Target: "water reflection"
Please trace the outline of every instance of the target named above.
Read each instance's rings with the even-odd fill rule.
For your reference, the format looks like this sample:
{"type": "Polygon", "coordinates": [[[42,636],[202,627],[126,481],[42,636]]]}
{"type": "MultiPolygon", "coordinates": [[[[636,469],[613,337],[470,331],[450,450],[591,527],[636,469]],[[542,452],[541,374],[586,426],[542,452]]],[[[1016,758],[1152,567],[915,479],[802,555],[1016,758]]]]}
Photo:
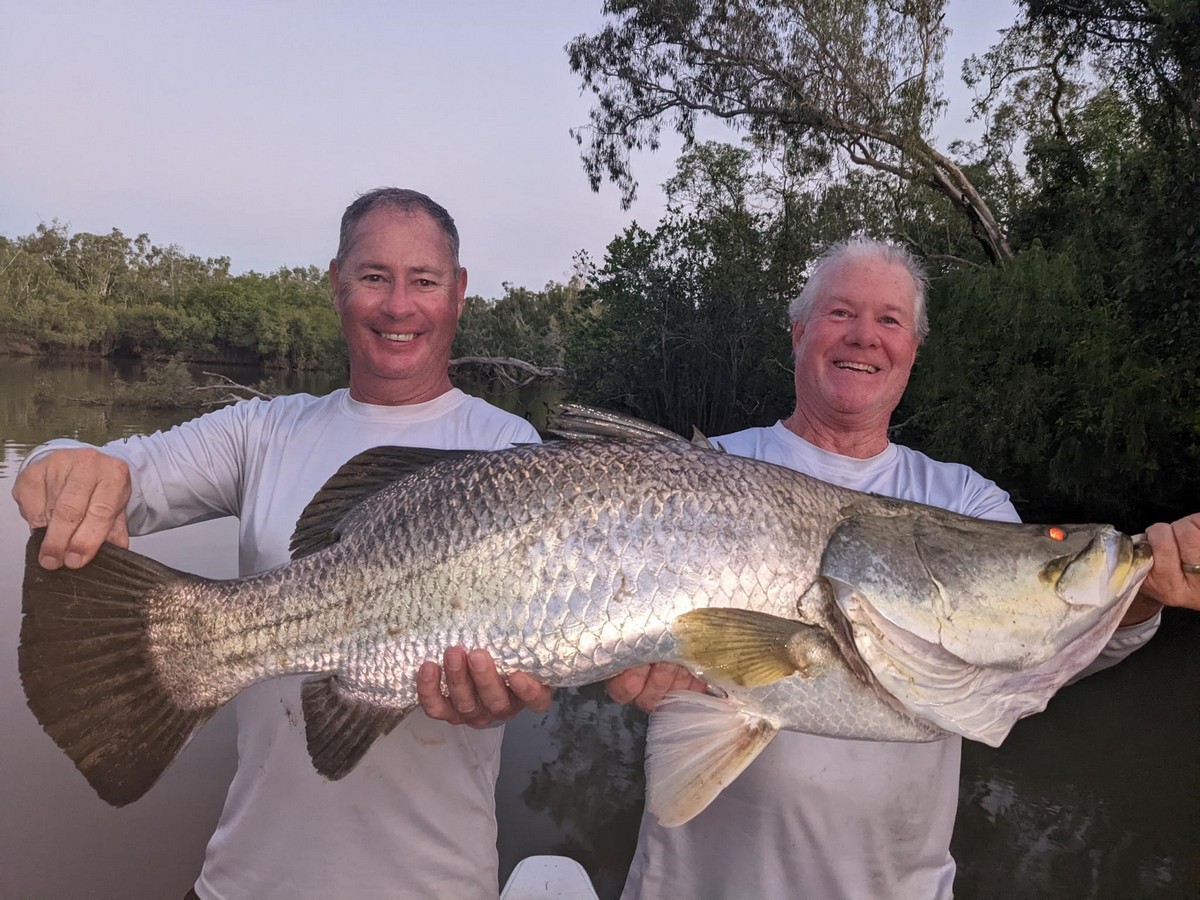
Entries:
{"type": "Polygon", "coordinates": [[[618,896],[635,846],[644,790],[642,767],[647,719],[642,712],[611,702],[599,685],[558,692],[552,708],[535,731],[522,722],[510,724],[505,749],[505,765],[521,779],[508,778],[498,789],[498,797],[506,799],[500,791],[524,782],[518,794],[524,808],[506,805],[500,809],[502,866],[511,866],[530,852],[555,853],[576,858],[587,870],[602,898],[618,896]],[[540,815],[555,826],[547,842],[537,851],[524,842],[509,840],[520,829],[520,818],[527,814],[540,815]]]}
{"type": "MultiPolygon", "coordinates": [[[[953,849],[959,863],[958,898],[1200,898],[1200,616],[1176,613],[1148,647],[1117,668],[1070,688],[1052,701],[1048,713],[1023,721],[999,750],[968,744],[964,749],[962,792],[953,849]]],[[[99,801],[26,710],[16,671],[21,553],[26,533],[12,502],[0,500],[0,575],[6,600],[0,605],[0,714],[7,726],[0,749],[0,897],[180,897],[194,876],[232,768],[232,722],[217,717],[146,799],[117,811],[99,801]]],[[[509,725],[497,798],[502,878],[525,855],[562,852],[584,863],[603,897],[616,897],[633,851],[641,808],[645,716],[607,701],[600,687],[560,692],[547,716],[523,715],[509,725]]],[[[167,427],[191,414],[35,402],[35,396],[78,397],[102,392],[114,376],[135,377],[105,362],[59,363],[0,359],[0,496],[7,497],[13,471],[29,448],[52,436],[70,435],[92,442],[167,427]]],[[[233,522],[213,522],[139,539],[139,549],[174,566],[219,576],[232,575],[237,562],[233,522]]],[[[528,388],[497,395],[506,408],[530,410],[535,425],[553,397],[528,388]]],[[[226,373],[244,383],[256,382],[255,371],[226,373]]],[[[285,387],[321,391],[321,385],[297,383],[285,387]]]]}

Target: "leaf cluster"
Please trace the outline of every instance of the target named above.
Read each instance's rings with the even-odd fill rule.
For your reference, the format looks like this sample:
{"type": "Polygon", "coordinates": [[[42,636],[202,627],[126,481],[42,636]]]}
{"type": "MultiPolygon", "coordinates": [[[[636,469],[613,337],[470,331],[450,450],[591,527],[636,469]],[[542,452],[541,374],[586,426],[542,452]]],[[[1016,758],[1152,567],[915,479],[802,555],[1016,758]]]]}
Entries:
{"type": "Polygon", "coordinates": [[[115,228],[108,234],[73,233],[57,221],[16,239],[0,238],[0,323],[6,352],[65,352],[154,357],[182,353],[194,360],[243,362],[295,368],[334,364],[345,357],[339,329],[322,273],[314,267],[280,270],[268,276],[252,272],[231,277],[228,257],[201,259],[174,246],[158,247],[144,234],[131,239],[115,228]]]}
{"type": "Polygon", "coordinates": [[[633,224],[609,245],[605,263],[581,297],[566,357],[579,399],[625,411],[688,434],[694,425],[709,434],[719,434],[747,422],[761,423],[775,419],[789,403],[790,368],[785,306],[806,257],[797,229],[810,218],[797,194],[784,190],[777,208],[752,192],[750,152],[715,144],[699,145],[679,162],[679,173],[670,185],[672,210],[652,233],[633,224]]]}

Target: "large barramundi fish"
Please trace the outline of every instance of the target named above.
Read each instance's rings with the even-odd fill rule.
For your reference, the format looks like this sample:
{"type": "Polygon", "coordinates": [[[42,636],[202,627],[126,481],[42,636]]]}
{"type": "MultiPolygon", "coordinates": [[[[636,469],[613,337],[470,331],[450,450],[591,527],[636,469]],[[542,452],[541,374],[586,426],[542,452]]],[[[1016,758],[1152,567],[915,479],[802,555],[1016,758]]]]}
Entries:
{"type": "MultiPolygon", "coordinates": [[[[214,711],[251,683],[285,674],[312,673],[302,692],[308,746],[316,770],[332,780],[343,776],[416,705],[416,670],[454,645],[487,648],[504,671],[524,671],[552,686],[583,685],[651,660],[683,663],[712,686],[712,693],[679,692],[652,714],[647,747],[648,806],[665,824],[680,824],[701,811],[783,728],[853,740],[930,741],[954,733],[996,745],[1020,717],[1041,710],[1058,688],[1090,663],[1113,633],[1151,564],[1148,547],[1104,525],[1029,525],[981,521],[930,507],[849,491],[790,470],[646,431],[646,440],[572,440],[475,453],[382,448],[351,459],[314,499],[297,525],[291,562],[259,575],[216,581],[173,570],[133,552],[106,545],[88,567],[47,571],[37,565],[40,531],[28,543],[19,663],[29,707],[104,800],[122,806],[142,796],[214,711]]],[[[576,409],[581,431],[592,435],[608,426],[576,409]]]]}

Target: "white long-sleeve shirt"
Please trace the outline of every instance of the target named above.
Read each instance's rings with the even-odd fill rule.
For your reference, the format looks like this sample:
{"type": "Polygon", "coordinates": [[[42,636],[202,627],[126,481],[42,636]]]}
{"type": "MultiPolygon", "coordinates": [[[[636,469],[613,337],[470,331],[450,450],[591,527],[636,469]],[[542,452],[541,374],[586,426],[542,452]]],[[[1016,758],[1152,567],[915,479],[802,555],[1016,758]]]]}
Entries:
{"type": "MultiPolygon", "coordinates": [[[[623,898],[689,898],[845,900],[940,900],[951,897],[955,868],[949,849],[957,806],[962,738],[955,736],[929,743],[901,743],[843,740],[785,731],[778,734],[761,755],[697,817],[678,828],[664,828],[646,812],[623,898]]],[[[915,501],[990,520],[1019,521],[1006,492],[965,466],[940,462],[894,443],[869,460],[845,457],[817,448],[779,424],[769,428],[755,428],[714,439],[728,452],[782,465],[849,488],[915,501]]],[[[1150,639],[1159,625],[1157,619],[1118,631],[1091,670],[1114,664],[1150,639]]]]}
{"type": "MultiPolygon", "coordinates": [[[[371,748],[355,770],[335,783],[315,773],[307,749],[299,694],[304,675],[259,682],[236,697],[238,766],[195,889],[204,900],[496,897],[498,864],[494,796],[503,728],[478,730],[433,721],[417,710],[371,748]]],[[[163,433],[111,442],[102,449],[127,461],[134,489],[127,510],[131,534],[144,534],[219,516],[239,517],[239,570],[244,576],[287,562],[290,536],[304,506],[339,467],[358,452],[383,445],[454,449],[493,449],[540,439],[529,423],[455,389],[423,404],[389,407],[358,403],[344,389],[323,397],[296,395],[244,402],[207,414],[163,433]]]]}

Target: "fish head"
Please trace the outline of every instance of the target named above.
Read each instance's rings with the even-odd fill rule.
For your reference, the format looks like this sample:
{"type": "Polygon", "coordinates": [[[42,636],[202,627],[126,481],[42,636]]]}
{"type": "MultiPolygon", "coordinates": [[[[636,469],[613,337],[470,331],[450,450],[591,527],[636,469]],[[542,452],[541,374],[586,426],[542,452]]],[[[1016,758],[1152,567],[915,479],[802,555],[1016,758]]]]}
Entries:
{"type": "Polygon", "coordinates": [[[879,682],[909,709],[963,735],[996,744],[1021,715],[1040,710],[1059,687],[1094,660],[1116,628],[1151,566],[1150,548],[1107,525],[1046,526],[986,521],[907,503],[885,513],[851,514],[837,526],[824,552],[821,568],[856,649],[879,682]]]}

